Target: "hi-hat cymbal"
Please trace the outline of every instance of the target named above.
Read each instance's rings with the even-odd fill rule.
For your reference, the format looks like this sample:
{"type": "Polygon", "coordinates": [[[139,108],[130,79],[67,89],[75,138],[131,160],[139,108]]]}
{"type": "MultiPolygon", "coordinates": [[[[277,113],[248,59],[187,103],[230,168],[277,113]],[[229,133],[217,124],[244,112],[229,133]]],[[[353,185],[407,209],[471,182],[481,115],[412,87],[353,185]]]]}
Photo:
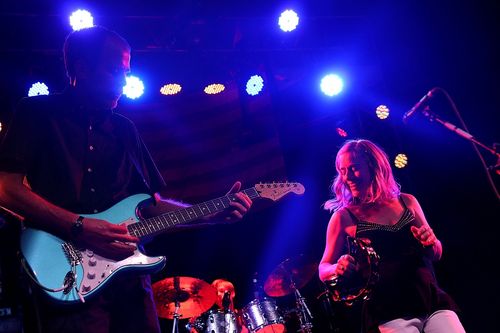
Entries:
{"type": "Polygon", "coordinates": [[[152,285],[158,316],[164,318],[173,319],[176,305],[176,302],[179,306],[178,313],[181,319],[189,318],[198,316],[209,309],[216,302],[217,296],[217,291],[209,284],[202,280],[190,277],[170,277],[157,282],[152,285]]]}
{"type": "Polygon", "coordinates": [[[307,261],[303,254],[296,257],[287,259],[278,265],[270,274],[264,284],[264,290],[268,296],[275,297],[284,296],[293,293],[297,289],[304,287],[314,275],[317,269],[318,263],[307,261]]]}

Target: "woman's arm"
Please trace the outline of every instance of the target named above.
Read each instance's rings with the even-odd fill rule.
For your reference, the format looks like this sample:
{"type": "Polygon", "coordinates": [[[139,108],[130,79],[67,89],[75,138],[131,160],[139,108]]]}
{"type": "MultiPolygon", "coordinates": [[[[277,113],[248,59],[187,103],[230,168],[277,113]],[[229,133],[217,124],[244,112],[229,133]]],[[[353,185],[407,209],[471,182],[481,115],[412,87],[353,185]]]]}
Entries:
{"type": "Polygon", "coordinates": [[[403,198],[409,209],[413,212],[417,224],[411,227],[411,231],[413,235],[422,245],[426,249],[426,253],[432,260],[437,261],[441,259],[442,253],[442,244],[436,236],[433,231],[426,219],[423,211],[417,199],[413,195],[407,194],[402,194],[403,198]]]}
{"type": "Polygon", "coordinates": [[[350,217],[345,210],[339,210],[332,215],[327,228],[326,241],[324,253],[319,265],[319,276],[322,281],[330,280],[335,276],[340,276],[350,272],[351,270],[355,269],[355,260],[349,255],[343,253],[345,248],[346,248],[347,236],[355,236],[355,226],[350,217]]]}

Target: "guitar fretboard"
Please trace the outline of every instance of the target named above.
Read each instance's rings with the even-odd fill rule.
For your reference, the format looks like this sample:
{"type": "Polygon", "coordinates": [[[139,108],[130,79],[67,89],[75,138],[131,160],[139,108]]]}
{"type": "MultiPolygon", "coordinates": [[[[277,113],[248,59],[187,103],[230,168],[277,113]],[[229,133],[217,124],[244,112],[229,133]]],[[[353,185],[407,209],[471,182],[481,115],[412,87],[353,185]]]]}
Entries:
{"type": "MultiPolygon", "coordinates": [[[[179,224],[189,223],[190,222],[211,214],[219,212],[229,207],[231,202],[236,200],[235,194],[228,194],[228,195],[188,207],[169,212],[158,216],[142,220],[136,223],[131,224],[127,227],[130,234],[140,238],[154,235],[165,231],[179,224]]],[[[242,191],[251,199],[261,197],[254,187],[242,191]]]]}

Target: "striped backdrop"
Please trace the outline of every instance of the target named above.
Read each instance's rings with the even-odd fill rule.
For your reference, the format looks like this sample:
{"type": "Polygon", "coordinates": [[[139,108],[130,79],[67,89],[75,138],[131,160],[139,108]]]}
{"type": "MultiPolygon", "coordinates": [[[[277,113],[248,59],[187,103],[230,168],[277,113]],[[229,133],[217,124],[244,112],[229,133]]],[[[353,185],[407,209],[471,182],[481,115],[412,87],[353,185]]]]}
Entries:
{"type": "Polygon", "coordinates": [[[235,83],[230,83],[222,93],[217,95],[207,95],[202,92],[191,93],[187,92],[172,96],[163,96],[153,103],[141,104],[126,104],[121,112],[134,121],[168,186],[166,192],[162,195],[192,202],[198,202],[224,195],[236,179],[243,183],[243,188],[248,188],[259,182],[278,181],[286,180],[283,156],[272,113],[270,99],[268,93],[256,96],[241,96],[235,83]]]}

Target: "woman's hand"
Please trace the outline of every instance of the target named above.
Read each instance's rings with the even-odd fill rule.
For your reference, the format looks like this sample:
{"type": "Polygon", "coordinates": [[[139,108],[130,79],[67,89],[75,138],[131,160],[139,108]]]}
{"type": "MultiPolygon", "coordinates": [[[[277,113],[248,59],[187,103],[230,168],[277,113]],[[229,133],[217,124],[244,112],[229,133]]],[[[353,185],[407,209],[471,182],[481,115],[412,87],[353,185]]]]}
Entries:
{"type": "Polygon", "coordinates": [[[430,226],[426,225],[422,225],[421,227],[411,226],[410,230],[415,238],[416,239],[425,247],[433,246],[438,240],[430,226]]]}
{"type": "Polygon", "coordinates": [[[334,264],[335,268],[334,269],[334,274],[338,276],[349,277],[354,272],[358,269],[356,261],[351,255],[345,254],[338,259],[338,260],[336,264],[334,264]]]}

